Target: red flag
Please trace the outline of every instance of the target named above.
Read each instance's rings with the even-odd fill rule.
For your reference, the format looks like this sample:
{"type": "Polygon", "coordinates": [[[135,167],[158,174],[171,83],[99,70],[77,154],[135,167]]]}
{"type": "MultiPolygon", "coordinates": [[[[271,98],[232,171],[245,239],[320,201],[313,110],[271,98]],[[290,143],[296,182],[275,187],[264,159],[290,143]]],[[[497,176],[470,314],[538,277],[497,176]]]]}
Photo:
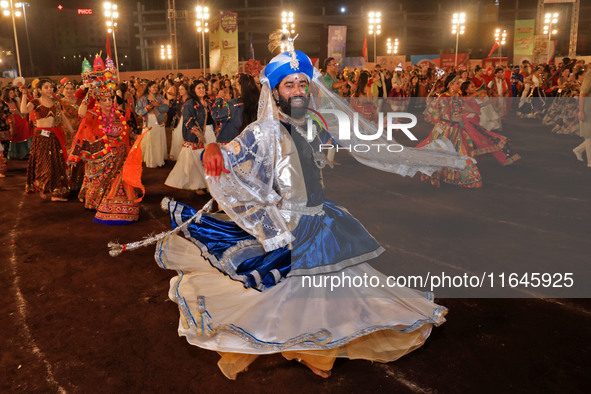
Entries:
{"type": "Polygon", "coordinates": [[[108,57],[111,57],[110,39],[109,35],[111,34],[109,33],[107,33],[106,38],[106,46],[105,44],[106,49],[106,53],[108,57]]]}
{"type": "Polygon", "coordinates": [[[367,62],[368,59],[367,44],[367,36],[365,36],[365,37],[362,49],[363,56],[367,62]]]}
{"type": "Polygon", "coordinates": [[[490,52],[487,57],[491,57],[492,54],[498,49],[500,45],[495,40],[495,42],[490,52]]]}

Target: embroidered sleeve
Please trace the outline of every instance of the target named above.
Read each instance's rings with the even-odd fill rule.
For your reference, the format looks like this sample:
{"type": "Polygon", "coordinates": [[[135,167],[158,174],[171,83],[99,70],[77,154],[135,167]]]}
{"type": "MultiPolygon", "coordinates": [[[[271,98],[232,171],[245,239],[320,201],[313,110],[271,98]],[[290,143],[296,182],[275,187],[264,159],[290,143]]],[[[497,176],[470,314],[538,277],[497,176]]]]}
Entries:
{"type": "Polygon", "coordinates": [[[12,114],[9,107],[6,103],[2,102],[0,102],[2,104],[2,108],[1,113],[2,111],[2,116],[6,119],[8,119],[12,114]]]}
{"type": "Polygon", "coordinates": [[[211,113],[214,120],[218,122],[225,122],[230,116],[230,109],[228,103],[224,102],[223,98],[217,98],[212,106],[211,113]]]}
{"type": "Polygon", "coordinates": [[[146,109],[147,104],[146,103],[147,99],[146,96],[143,96],[138,102],[135,109],[136,113],[142,117],[147,115],[148,113],[148,111],[146,109]]]}
{"type": "Polygon", "coordinates": [[[184,124],[183,130],[189,133],[193,134],[197,134],[196,130],[200,131],[200,126],[198,122],[197,104],[192,99],[184,105],[183,110],[183,120],[184,124]]]}
{"type": "Polygon", "coordinates": [[[169,105],[163,102],[163,97],[159,96],[157,99],[161,105],[157,108],[160,113],[164,113],[168,112],[169,108],[169,105]]]}

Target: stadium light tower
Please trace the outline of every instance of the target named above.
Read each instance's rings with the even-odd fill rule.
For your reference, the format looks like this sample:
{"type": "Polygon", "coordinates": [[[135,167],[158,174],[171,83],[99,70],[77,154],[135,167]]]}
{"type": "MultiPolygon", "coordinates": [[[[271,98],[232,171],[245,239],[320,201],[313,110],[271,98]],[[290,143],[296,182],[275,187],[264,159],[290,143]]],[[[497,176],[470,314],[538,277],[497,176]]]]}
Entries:
{"type": "Polygon", "coordinates": [[[105,10],[106,24],[108,33],[112,33],[113,39],[113,43],[115,55],[115,60],[118,77],[119,75],[119,66],[117,48],[116,40],[116,36],[115,32],[117,27],[117,20],[119,16],[118,8],[117,4],[109,2],[104,2],[103,6],[105,10]]]}
{"type": "Polygon", "coordinates": [[[203,75],[205,75],[206,64],[205,45],[205,33],[209,32],[209,29],[207,20],[209,19],[209,8],[206,6],[202,6],[200,5],[196,7],[197,19],[196,24],[198,33],[201,33],[202,43],[202,61],[203,75]]]}
{"type": "Polygon", "coordinates": [[[452,34],[456,34],[456,39],[455,58],[454,67],[457,66],[458,47],[459,43],[459,35],[464,34],[465,28],[466,14],[463,12],[459,13],[454,13],[452,20],[452,34]]]}
{"type": "Polygon", "coordinates": [[[376,40],[376,36],[381,34],[381,12],[377,11],[378,12],[372,11],[368,13],[368,19],[369,35],[373,35],[374,47],[374,62],[377,62],[376,40]]]}

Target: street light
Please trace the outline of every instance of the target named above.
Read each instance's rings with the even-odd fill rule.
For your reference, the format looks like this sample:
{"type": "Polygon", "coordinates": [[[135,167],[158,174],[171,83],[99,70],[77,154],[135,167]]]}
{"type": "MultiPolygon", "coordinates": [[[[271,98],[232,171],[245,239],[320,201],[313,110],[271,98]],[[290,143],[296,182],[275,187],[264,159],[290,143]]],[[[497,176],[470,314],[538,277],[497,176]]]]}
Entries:
{"type": "Polygon", "coordinates": [[[456,34],[456,41],[455,58],[454,67],[457,66],[458,45],[459,43],[459,35],[464,34],[465,27],[466,15],[463,11],[460,13],[454,13],[452,20],[452,34],[456,34]]]}
{"type": "MultiPolygon", "coordinates": [[[[295,34],[294,12],[290,11],[283,11],[281,15],[282,33],[288,36],[295,34]]],[[[281,54],[282,53],[287,50],[286,46],[283,42],[280,47],[281,54]]]]}
{"type": "Polygon", "coordinates": [[[0,2],[0,6],[3,10],[3,16],[11,16],[15,43],[15,47],[17,56],[17,62],[18,66],[19,76],[22,76],[19,48],[18,41],[16,26],[15,17],[15,12],[10,11],[14,11],[13,0],[2,0],[0,2]]]}
{"type": "Polygon", "coordinates": [[[115,60],[118,78],[119,76],[119,66],[115,32],[117,28],[117,24],[116,20],[119,16],[117,4],[109,2],[104,2],[103,5],[105,12],[107,31],[108,33],[112,33],[113,39],[113,43],[115,55],[115,60]]]}
{"type": "Polygon", "coordinates": [[[376,35],[381,34],[381,12],[376,12],[372,11],[368,13],[369,31],[369,35],[373,35],[374,47],[374,62],[377,62],[376,41],[376,35]]]}
{"type": "Polygon", "coordinates": [[[498,27],[495,31],[495,42],[498,43],[499,47],[499,64],[501,63],[502,53],[502,46],[505,45],[506,41],[506,34],[507,36],[506,30],[502,30],[498,27]]]}
{"type": "Polygon", "coordinates": [[[399,41],[398,38],[395,38],[393,42],[390,37],[387,40],[387,53],[390,54],[397,54],[398,52],[399,41]]]}
{"type": "Polygon", "coordinates": [[[553,35],[557,34],[557,30],[553,29],[553,25],[557,25],[559,13],[554,13],[553,14],[547,13],[545,16],[544,34],[548,34],[548,64],[550,63],[551,59],[550,48],[552,35],[553,35]]]}
{"type": "Polygon", "coordinates": [[[197,19],[196,23],[197,31],[201,33],[202,41],[202,61],[203,75],[205,75],[206,64],[205,47],[205,33],[209,32],[208,22],[207,21],[209,18],[209,10],[207,6],[202,6],[200,5],[196,7],[197,19]]]}
{"type": "MultiPolygon", "coordinates": [[[[31,48],[30,43],[28,28],[26,13],[26,8],[24,7],[28,7],[31,5],[27,2],[20,2],[15,4],[16,9],[17,8],[22,8],[22,11],[24,19],[27,42],[29,56],[31,71],[31,75],[34,75],[34,72],[31,48]]],[[[20,11],[15,11],[15,16],[19,16],[20,11]]]]}

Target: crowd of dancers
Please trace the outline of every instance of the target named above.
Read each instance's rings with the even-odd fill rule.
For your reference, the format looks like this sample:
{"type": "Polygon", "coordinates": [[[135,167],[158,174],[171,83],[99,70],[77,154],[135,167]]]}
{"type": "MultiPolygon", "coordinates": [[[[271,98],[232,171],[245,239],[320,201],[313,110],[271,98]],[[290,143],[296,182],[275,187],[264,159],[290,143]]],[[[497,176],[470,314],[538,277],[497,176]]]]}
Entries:
{"type": "MultiPolygon", "coordinates": [[[[503,120],[511,110],[524,118],[536,119],[554,133],[585,136],[580,126],[583,104],[579,97],[587,67],[582,60],[564,58],[558,65],[532,65],[526,61],[515,67],[440,69],[427,60],[417,65],[387,70],[377,64],[371,71],[345,68],[339,72],[339,65],[332,57],[325,60],[322,82],[370,122],[377,122],[379,111],[424,111],[425,119],[433,124],[433,132],[419,147],[441,137],[449,139],[460,153],[472,157],[491,153],[503,166],[513,163],[521,157],[511,150],[508,139],[499,133],[503,126],[503,120]]],[[[134,78],[116,85],[113,108],[123,113],[128,131],[128,145],[146,128],[150,129],[141,144],[143,162],[147,168],[162,167],[166,160],[178,161],[164,184],[170,187],[193,190],[205,195],[207,188],[200,156],[205,144],[212,142],[229,143],[244,127],[255,119],[260,86],[257,75],[243,74],[239,76],[208,75],[197,77],[170,74],[165,77],[150,81],[134,78]],[[166,127],[172,128],[171,147],[167,146],[166,127]]],[[[63,80],[58,84],[44,79],[36,79],[26,85],[24,79],[19,77],[2,90],[0,102],[0,177],[6,176],[7,160],[30,159],[26,193],[40,192],[43,197],[56,201],[66,201],[69,192],[77,193],[88,209],[98,204],[87,204],[85,195],[78,192],[83,189],[85,166],[81,157],[67,157],[76,145],[74,139],[87,111],[84,87],[75,81],[63,80]],[[67,159],[63,166],[57,154],[46,154],[55,151],[67,159]],[[50,133],[51,137],[33,138],[37,134],[43,135],[50,133]]],[[[480,187],[483,183],[475,162],[462,172],[444,170],[429,179],[436,186],[442,181],[464,187],[480,187]]],[[[587,140],[574,150],[578,159],[591,164],[591,155],[586,153],[587,140]]],[[[88,178],[97,178],[90,173],[88,178]]]]}

